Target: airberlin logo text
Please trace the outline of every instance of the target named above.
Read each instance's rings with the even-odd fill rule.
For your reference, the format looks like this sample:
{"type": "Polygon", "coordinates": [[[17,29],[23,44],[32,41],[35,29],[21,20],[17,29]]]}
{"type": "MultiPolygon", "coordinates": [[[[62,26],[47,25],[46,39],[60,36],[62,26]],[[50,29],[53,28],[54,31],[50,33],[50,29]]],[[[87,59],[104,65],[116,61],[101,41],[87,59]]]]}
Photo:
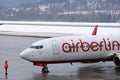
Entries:
{"type": "Polygon", "coordinates": [[[74,42],[74,40],[69,41],[71,42],[64,42],[62,45],[62,49],[65,53],[74,52],[79,52],[80,50],[84,52],[87,52],[91,50],[91,51],[95,52],[96,51],[100,51],[104,50],[109,51],[116,50],[120,50],[120,45],[119,41],[116,40],[110,41],[109,38],[105,39],[106,38],[102,38],[100,42],[94,41],[90,42],[84,41],[81,39],[80,39],[76,42],[74,42]]]}

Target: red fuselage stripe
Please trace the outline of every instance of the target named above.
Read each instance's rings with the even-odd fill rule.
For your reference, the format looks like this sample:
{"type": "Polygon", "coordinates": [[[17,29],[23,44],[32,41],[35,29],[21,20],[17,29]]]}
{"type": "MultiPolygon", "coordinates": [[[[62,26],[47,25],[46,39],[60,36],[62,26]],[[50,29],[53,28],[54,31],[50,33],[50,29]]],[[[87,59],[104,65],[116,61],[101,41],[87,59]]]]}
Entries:
{"type": "Polygon", "coordinates": [[[106,61],[113,61],[113,59],[112,58],[108,58],[106,59],[94,59],[82,60],[72,60],[60,61],[33,61],[31,62],[35,63],[48,64],[63,63],[67,63],[78,62],[89,63],[93,62],[106,61]]]}

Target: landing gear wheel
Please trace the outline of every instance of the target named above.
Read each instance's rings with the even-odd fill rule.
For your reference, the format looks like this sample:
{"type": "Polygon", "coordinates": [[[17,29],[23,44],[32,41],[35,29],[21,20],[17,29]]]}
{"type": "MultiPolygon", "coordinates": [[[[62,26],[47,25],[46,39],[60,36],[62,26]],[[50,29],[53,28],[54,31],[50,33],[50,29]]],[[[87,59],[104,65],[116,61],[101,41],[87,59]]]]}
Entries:
{"type": "Polygon", "coordinates": [[[48,67],[46,66],[44,67],[43,67],[41,72],[44,73],[49,73],[48,67]]]}

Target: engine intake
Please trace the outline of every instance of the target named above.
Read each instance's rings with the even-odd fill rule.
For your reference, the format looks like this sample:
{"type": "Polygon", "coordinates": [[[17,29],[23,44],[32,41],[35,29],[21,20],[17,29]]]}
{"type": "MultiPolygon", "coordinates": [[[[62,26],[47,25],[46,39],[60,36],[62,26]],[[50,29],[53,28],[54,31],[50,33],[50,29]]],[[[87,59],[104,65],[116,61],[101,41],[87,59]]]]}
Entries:
{"type": "Polygon", "coordinates": [[[120,53],[119,53],[115,55],[113,59],[114,62],[117,67],[120,67],[120,53]]]}

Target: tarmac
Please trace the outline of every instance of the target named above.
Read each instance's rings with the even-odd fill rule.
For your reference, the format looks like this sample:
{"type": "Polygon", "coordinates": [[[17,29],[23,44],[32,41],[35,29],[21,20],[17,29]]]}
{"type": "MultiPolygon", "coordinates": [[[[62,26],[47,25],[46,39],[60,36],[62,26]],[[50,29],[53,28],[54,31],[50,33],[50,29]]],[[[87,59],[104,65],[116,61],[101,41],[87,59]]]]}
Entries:
{"type": "Polygon", "coordinates": [[[19,53],[30,46],[33,42],[43,39],[46,39],[44,38],[36,37],[32,36],[26,37],[28,36],[16,36],[12,35],[12,36],[0,34],[0,80],[120,80],[120,69],[115,68],[115,66],[113,62],[107,62],[103,63],[103,62],[88,64],[77,63],[73,63],[73,66],[68,63],[64,64],[52,64],[48,65],[48,66],[50,73],[47,74],[41,73],[41,69],[43,68],[37,66],[33,66],[32,63],[24,60],[19,57],[19,53]],[[8,75],[6,76],[4,72],[4,65],[3,65],[5,60],[8,60],[9,67],[8,70],[8,75]]]}

